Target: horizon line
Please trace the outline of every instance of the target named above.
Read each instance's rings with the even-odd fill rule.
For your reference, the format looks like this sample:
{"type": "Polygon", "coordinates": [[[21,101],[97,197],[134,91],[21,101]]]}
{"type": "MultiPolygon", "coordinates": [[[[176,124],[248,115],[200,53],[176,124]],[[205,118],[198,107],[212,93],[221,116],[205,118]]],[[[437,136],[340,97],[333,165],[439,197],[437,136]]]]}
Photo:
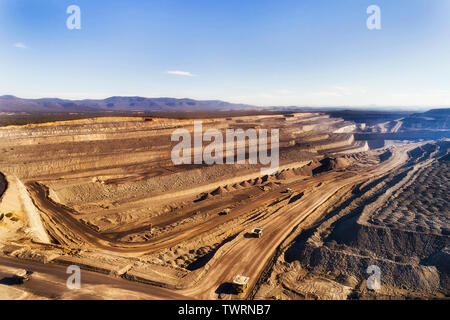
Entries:
{"type": "Polygon", "coordinates": [[[239,102],[232,102],[219,98],[206,99],[200,98],[182,97],[160,96],[123,95],[104,95],[103,98],[95,97],[73,98],[62,98],[55,96],[27,97],[22,97],[11,94],[1,94],[0,98],[5,97],[9,97],[26,100],[34,100],[53,99],[73,101],[96,100],[100,100],[100,101],[112,98],[133,98],[156,99],[192,100],[201,102],[218,101],[236,105],[244,105],[257,108],[311,108],[315,109],[326,108],[339,109],[352,108],[359,108],[367,110],[371,110],[371,108],[381,108],[385,109],[392,108],[393,110],[398,109],[402,111],[431,110],[432,109],[445,109],[450,108],[450,106],[440,105],[430,105],[426,106],[416,105],[389,105],[385,104],[381,105],[373,104],[358,105],[360,104],[344,105],[292,105],[294,104],[286,105],[258,105],[239,102]]]}

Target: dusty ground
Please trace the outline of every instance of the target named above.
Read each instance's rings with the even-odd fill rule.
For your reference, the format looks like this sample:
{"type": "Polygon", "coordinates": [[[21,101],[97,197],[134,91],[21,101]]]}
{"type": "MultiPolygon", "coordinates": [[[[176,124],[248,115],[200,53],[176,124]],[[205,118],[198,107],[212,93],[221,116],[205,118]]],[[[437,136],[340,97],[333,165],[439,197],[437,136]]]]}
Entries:
{"type": "MultiPolygon", "coordinates": [[[[390,148],[369,151],[367,142],[355,140],[354,133],[362,126],[320,113],[301,113],[292,115],[270,115],[204,119],[202,128],[269,128],[280,128],[280,169],[273,176],[261,175],[259,165],[190,165],[174,166],[170,159],[170,152],[174,144],[169,136],[176,127],[192,130],[192,121],[156,118],[103,118],[0,128],[0,163],[2,196],[0,206],[0,246],[4,255],[51,265],[78,264],[83,269],[148,284],[151,296],[136,295],[125,287],[107,295],[107,284],[92,287],[80,296],[108,298],[172,298],[185,297],[215,299],[270,298],[300,298],[333,299],[418,296],[423,297],[440,297],[448,295],[448,238],[449,222],[448,201],[447,142],[392,143],[390,148]],[[389,270],[382,291],[375,293],[364,290],[365,265],[373,260],[389,270]],[[236,274],[250,276],[250,288],[243,295],[234,295],[229,283],[236,274]],[[264,227],[264,236],[257,240],[248,234],[255,227],[264,227]],[[389,240],[400,240],[400,249],[389,240]],[[154,286],[166,287],[164,293],[154,286]]],[[[397,123],[387,126],[375,125],[396,133],[402,125],[397,123]]],[[[67,299],[79,297],[80,293],[62,293],[56,298],[67,299]]]]}
{"type": "Polygon", "coordinates": [[[334,206],[323,208],[323,218],[289,241],[274,262],[274,267],[256,294],[256,298],[301,299],[388,299],[439,298],[448,297],[450,293],[449,272],[448,268],[450,260],[448,231],[450,214],[447,195],[449,191],[448,178],[448,149],[450,145],[448,141],[422,145],[409,151],[409,159],[408,164],[380,177],[355,186],[342,193],[342,199],[334,206]],[[377,265],[381,271],[381,286],[379,290],[368,290],[366,283],[370,275],[365,271],[369,265],[377,265]]]}

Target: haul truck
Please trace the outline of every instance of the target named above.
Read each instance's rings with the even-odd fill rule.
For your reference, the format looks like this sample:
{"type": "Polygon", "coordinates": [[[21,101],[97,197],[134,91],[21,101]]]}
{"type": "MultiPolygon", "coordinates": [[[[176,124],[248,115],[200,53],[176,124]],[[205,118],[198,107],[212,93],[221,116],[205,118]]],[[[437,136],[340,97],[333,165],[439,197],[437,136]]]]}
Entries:
{"type": "Polygon", "coordinates": [[[263,228],[257,227],[259,228],[254,228],[252,232],[253,236],[259,238],[263,237],[262,236],[263,228]]]}
{"type": "Polygon", "coordinates": [[[233,283],[233,287],[236,293],[243,293],[248,287],[249,277],[246,277],[241,275],[237,275],[234,279],[232,285],[233,283]]]}
{"type": "Polygon", "coordinates": [[[28,271],[24,269],[19,269],[14,273],[14,277],[15,279],[23,281],[23,282],[28,280],[32,278],[31,277],[33,273],[32,271],[28,271]]]}

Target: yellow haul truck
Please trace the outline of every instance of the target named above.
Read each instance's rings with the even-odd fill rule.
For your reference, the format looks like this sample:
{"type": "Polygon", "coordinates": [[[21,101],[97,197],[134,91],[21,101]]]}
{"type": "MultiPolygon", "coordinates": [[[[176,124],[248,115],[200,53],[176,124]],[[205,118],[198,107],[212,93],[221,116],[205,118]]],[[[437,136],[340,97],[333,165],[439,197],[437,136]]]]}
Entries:
{"type": "Polygon", "coordinates": [[[233,283],[233,287],[236,293],[243,293],[248,287],[249,277],[246,277],[241,275],[237,275],[234,279],[232,285],[233,283]]]}

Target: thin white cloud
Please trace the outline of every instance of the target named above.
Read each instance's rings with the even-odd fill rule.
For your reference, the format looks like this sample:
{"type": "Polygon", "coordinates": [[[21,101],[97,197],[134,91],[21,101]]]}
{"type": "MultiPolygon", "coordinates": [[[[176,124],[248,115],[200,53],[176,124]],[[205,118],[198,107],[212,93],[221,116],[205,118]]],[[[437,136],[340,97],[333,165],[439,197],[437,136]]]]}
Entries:
{"type": "Polygon", "coordinates": [[[174,75],[185,76],[194,77],[195,75],[189,72],[185,71],[173,70],[175,71],[167,71],[168,74],[174,75]]]}
{"type": "Polygon", "coordinates": [[[28,48],[24,43],[20,42],[17,42],[12,45],[15,47],[21,49],[28,49],[28,48]]]}

